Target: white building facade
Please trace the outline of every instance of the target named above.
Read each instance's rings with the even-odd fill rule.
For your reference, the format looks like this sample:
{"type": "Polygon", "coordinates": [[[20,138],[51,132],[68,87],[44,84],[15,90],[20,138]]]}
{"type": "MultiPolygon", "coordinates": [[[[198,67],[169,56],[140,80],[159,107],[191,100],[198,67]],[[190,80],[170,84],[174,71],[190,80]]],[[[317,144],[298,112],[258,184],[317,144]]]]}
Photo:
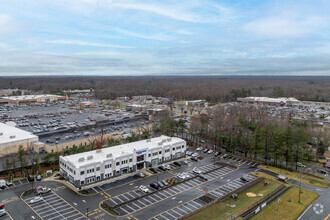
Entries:
{"type": "Polygon", "coordinates": [[[60,173],[65,176],[68,180],[77,187],[79,187],[100,181],[119,176],[126,173],[135,172],[139,170],[180,158],[185,157],[187,147],[186,142],[182,139],[174,137],[161,136],[154,138],[135,142],[116,146],[68,156],[60,156],[60,173]]]}

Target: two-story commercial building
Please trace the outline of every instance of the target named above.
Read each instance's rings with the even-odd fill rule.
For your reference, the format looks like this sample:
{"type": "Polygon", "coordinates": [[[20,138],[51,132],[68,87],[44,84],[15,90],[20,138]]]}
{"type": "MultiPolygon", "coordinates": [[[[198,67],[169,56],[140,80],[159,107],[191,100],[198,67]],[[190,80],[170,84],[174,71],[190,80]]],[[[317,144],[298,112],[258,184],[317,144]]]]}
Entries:
{"type": "Polygon", "coordinates": [[[162,136],[154,138],[120,145],[77,154],[68,156],[60,156],[60,173],[66,177],[69,181],[77,187],[79,187],[99,181],[101,181],[128,173],[137,171],[152,166],[156,166],[159,164],[183,157],[185,156],[186,150],[186,142],[182,139],[174,137],[162,136]]]}

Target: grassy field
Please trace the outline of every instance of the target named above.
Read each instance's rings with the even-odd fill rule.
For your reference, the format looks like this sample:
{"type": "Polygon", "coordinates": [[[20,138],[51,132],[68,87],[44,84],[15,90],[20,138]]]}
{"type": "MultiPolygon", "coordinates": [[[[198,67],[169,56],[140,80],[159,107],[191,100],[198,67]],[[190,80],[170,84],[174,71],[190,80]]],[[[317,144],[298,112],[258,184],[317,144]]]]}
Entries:
{"type": "Polygon", "coordinates": [[[277,199],[263,209],[256,215],[251,218],[253,220],[268,220],[279,219],[292,220],[296,219],[318,196],[317,192],[313,192],[302,188],[301,200],[300,204],[298,201],[299,195],[299,189],[296,185],[294,187],[282,195],[280,203],[277,203],[277,199]]]}
{"type": "MultiPolygon", "coordinates": [[[[303,183],[314,186],[319,187],[327,188],[330,184],[330,181],[327,179],[322,179],[315,177],[314,177],[307,175],[302,174],[303,179],[302,180],[303,183]]],[[[293,172],[278,168],[264,165],[258,166],[263,169],[272,171],[283,175],[292,179],[294,179],[298,181],[300,180],[299,177],[299,173],[297,172],[293,172]]]]}
{"type": "Polygon", "coordinates": [[[245,194],[248,192],[252,192],[256,194],[263,194],[264,196],[274,191],[279,185],[276,181],[268,180],[267,181],[271,183],[267,186],[264,186],[264,183],[266,180],[264,180],[246,190],[239,194],[237,200],[229,199],[224,202],[217,203],[203,210],[188,218],[188,220],[195,220],[226,219],[230,217],[225,213],[232,213],[237,215],[238,214],[245,210],[253,204],[265,197],[249,197],[245,194]],[[236,204],[236,207],[232,208],[226,204],[236,204]]]}

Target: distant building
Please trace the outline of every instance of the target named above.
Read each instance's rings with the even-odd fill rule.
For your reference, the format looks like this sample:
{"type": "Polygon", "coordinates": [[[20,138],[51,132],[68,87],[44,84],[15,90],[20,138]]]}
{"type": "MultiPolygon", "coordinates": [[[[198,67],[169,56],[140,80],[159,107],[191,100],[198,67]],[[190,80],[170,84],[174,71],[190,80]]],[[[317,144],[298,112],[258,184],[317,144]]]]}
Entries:
{"type": "Polygon", "coordinates": [[[153,166],[176,159],[184,157],[186,150],[186,142],[182,139],[174,137],[161,136],[154,138],[135,142],[96,150],[77,154],[68,156],[60,156],[60,173],[66,177],[69,181],[77,187],[80,187],[85,185],[119,176],[126,173],[133,172],[153,166]]]}
{"type": "Polygon", "coordinates": [[[84,102],[80,102],[80,106],[84,108],[91,108],[97,105],[99,103],[95,101],[82,101],[84,102]]]}
{"type": "Polygon", "coordinates": [[[290,98],[284,97],[277,98],[261,97],[245,97],[243,98],[237,98],[237,102],[240,103],[260,104],[269,105],[279,106],[283,106],[287,104],[290,101],[300,101],[294,98],[290,98]]]}
{"type": "Polygon", "coordinates": [[[45,94],[47,95],[28,95],[16,96],[12,96],[2,97],[1,100],[10,103],[17,103],[15,104],[23,103],[42,102],[56,101],[67,100],[67,97],[65,96],[53,95],[45,94]]]}
{"type": "Polygon", "coordinates": [[[38,136],[34,135],[31,133],[21,129],[15,127],[8,124],[0,123],[0,155],[3,156],[18,152],[19,146],[21,146],[26,150],[30,150],[33,145],[33,143],[38,141],[38,136]]]}
{"type": "Polygon", "coordinates": [[[206,104],[205,100],[189,100],[191,101],[187,101],[186,100],[185,105],[190,106],[198,106],[202,107],[205,106],[205,102],[206,104]]]}
{"type": "Polygon", "coordinates": [[[92,89],[85,89],[77,90],[79,89],[71,90],[65,90],[63,91],[65,95],[72,96],[86,96],[84,97],[93,96],[94,94],[94,89],[90,88],[92,89]]]}

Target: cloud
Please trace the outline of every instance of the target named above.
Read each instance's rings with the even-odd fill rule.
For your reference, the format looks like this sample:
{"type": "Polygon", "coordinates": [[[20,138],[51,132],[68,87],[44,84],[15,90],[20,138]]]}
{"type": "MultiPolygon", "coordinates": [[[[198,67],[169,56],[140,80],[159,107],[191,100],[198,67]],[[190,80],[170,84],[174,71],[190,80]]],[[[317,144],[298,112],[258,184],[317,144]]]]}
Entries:
{"type": "Polygon", "coordinates": [[[257,19],[250,22],[244,25],[244,30],[254,33],[258,35],[270,37],[297,37],[312,33],[319,27],[322,22],[321,18],[317,16],[313,16],[305,18],[293,18],[289,16],[278,15],[280,16],[275,16],[257,19]]]}
{"type": "Polygon", "coordinates": [[[152,34],[148,35],[137,33],[130,31],[125,30],[120,28],[113,28],[113,30],[119,33],[135,37],[140,38],[153,40],[157,40],[164,41],[171,40],[172,38],[171,36],[163,34],[152,34]]]}
{"type": "Polygon", "coordinates": [[[126,48],[135,48],[131,46],[128,46],[118,45],[106,44],[96,43],[83,41],[77,40],[48,40],[44,42],[46,43],[53,44],[76,45],[83,46],[100,47],[118,48],[128,49],[126,48]]]}
{"type": "Polygon", "coordinates": [[[9,23],[11,19],[9,15],[5,14],[0,14],[0,27],[1,27],[8,24],[9,23]]]}

